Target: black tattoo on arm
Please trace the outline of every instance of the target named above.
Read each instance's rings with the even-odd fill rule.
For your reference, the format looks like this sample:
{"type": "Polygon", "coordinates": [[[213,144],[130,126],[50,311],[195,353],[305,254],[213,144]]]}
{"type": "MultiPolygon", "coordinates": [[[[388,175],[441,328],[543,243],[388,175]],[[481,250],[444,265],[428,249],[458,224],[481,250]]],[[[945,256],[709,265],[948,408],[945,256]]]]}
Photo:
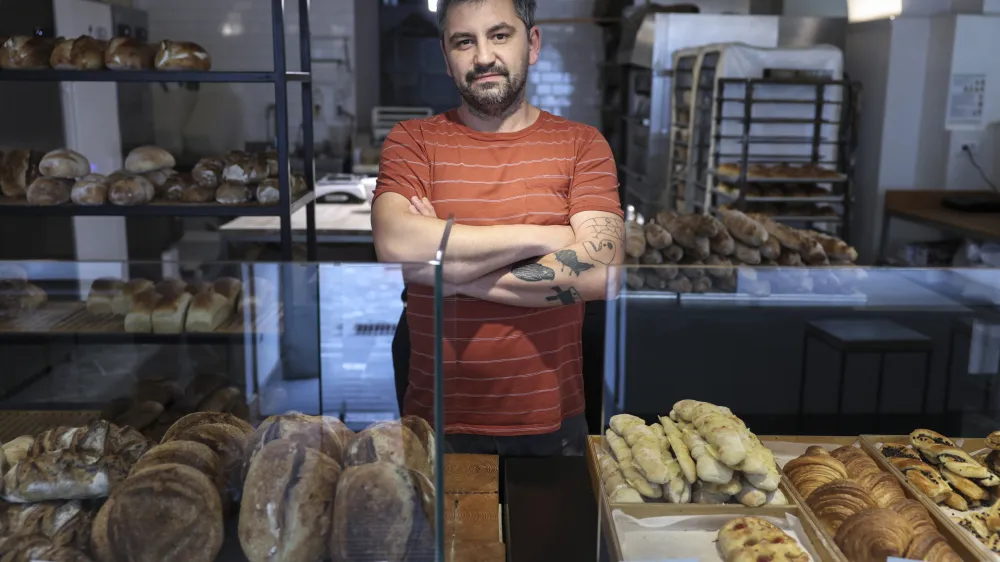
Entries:
{"type": "Polygon", "coordinates": [[[550,281],[555,279],[555,271],[551,268],[543,265],[537,262],[538,258],[530,260],[526,260],[512,266],[510,270],[513,275],[519,280],[527,282],[533,282],[550,281]]]}
{"type": "Polygon", "coordinates": [[[584,248],[591,259],[604,265],[609,265],[613,263],[619,248],[624,240],[624,222],[616,217],[601,217],[588,220],[581,225],[581,230],[590,234],[591,240],[584,242],[584,248]]]}
{"type": "Polygon", "coordinates": [[[561,272],[569,268],[569,273],[572,278],[574,274],[578,276],[582,273],[592,269],[595,265],[584,262],[580,262],[576,251],[567,249],[555,252],[555,257],[561,266],[561,272]]]}
{"type": "Polygon", "coordinates": [[[565,290],[558,286],[552,287],[552,289],[556,293],[554,296],[546,297],[546,300],[550,302],[558,302],[563,305],[568,305],[583,302],[583,299],[576,289],[572,287],[569,287],[565,290]]]}

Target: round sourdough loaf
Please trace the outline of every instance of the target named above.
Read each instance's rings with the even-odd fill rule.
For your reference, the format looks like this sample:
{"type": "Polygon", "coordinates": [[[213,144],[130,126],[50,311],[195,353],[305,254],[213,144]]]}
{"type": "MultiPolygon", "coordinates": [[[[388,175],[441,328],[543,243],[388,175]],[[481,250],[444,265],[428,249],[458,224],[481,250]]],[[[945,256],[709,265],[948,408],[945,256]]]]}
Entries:
{"type": "Polygon", "coordinates": [[[45,154],[39,163],[39,170],[42,176],[69,179],[74,179],[82,177],[90,173],[90,164],[86,157],[75,151],[63,148],[51,151],[45,154]]]}
{"type": "Polygon", "coordinates": [[[107,203],[110,183],[106,177],[100,174],[87,174],[76,181],[71,190],[71,200],[78,205],[101,205],[107,203]]]}
{"type": "Polygon", "coordinates": [[[435,465],[435,453],[436,443],[434,430],[427,421],[420,417],[411,415],[401,417],[400,422],[414,433],[426,450],[428,455],[428,465],[432,470],[427,474],[434,474],[433,470],[435,465]]]}
{"type": "Polygon", "coordinates": [[[188,414],[182,417],[171,426],[164,435],[162,442],[168,442],[179,432],[195,426],[210,424],[225,424],[230,425],[239,430],[245,437],[249,437],[253,432],[252,426],[247,422],[231,414],[218,412],[203,411],[188,414]]]}
{"type": "Polygon", "coordinates": [[[325,454],[334,460],[339,464],[343,463],[345,448],[355,434],[337,418],[325,416],[311,416],[296,412],[273,416],[264,420],[248,440],[247,453],[244,463],[244,473],[249,470],[253,457],[269,442],[280,439],[294,441],[325,454]]]}
{"type": "Polygon", "coordinates": [[[432,509],[433,487],[422,474],[393,463],[380,461],[344,469],[341,475],[334,504],[333,524],[330,542],[330,554],[334,562],[402,562],[433,558],[433,533],[427,509],[432,509]]]}
{"type": "Polygon", "coordinates": [[[127,155],[125,163],[125,169],[129,172],[136,174],[140,174],[168,168],[174,168],[176,164],[175,158],[169,152],[162,148],[154,146],[142,146],[134,149],[127,155]]]}
{"type": "Polygon", "coordinates": [[[91,539],[92,549],[100,562],[161,562],[166,560],[192,562],[213,562],[221,547],[224,533],[222,509],[218,493],[209,478],[194,468],[178,464],[166,464],[148,468],[131,475],[102,508],[95,521],[91,539]]]}
{"type": "Polygon", "coordinates": [[[26,194],[27,202],[32,205],[58,205],[66,203],[71,200],[71,193],[73,181],[59,178],[39,177],[32,182],[29,186],[26,194]]]}
{"type": "Polygon", "coordinates": [[[341,473],[340,465],[325,454],[292,440],[280,439],[267,443],[254,458],[244,485],[239,521],[238,534],[243,551],[251,562],[321,562],[327,558],[336,490],[341,473]]]}
{"type": "Polygon", "coordinates": [[[358,433],[348,445],[344,458],[344,467],[356,466],[379,461],[385,461],[416,470],[429,475],[432,466],[428,463],[428,453],[423,443],[407,426],[399,422],[379,422],[358,433]]]}
{"type": "Polygon", "coordinates": [[[234,426],[227,423],[211,423],[186,428],[176,432],[172,436],[166,437],[164,442],[177,441],[191,441],[203,444],[207,446],[220,457],[226,481],[226,491],[221,500],[226,504],[230,499],[239,500],[242,488],[242,462],[246,445],[246,436],[243,431],[234,426]]]}
{"type": "Polygon", "coordinates": [[[219,456],[206,445],[191,441],[172,441],[154,447],[141,457],[137,463],[133,466],[130,474],[135,474],[145,469],[166,464],[178,464],[191,467],[202,473],[212,481],[221,497],[225,497],[226,483],[222,462],[219,456]]]}

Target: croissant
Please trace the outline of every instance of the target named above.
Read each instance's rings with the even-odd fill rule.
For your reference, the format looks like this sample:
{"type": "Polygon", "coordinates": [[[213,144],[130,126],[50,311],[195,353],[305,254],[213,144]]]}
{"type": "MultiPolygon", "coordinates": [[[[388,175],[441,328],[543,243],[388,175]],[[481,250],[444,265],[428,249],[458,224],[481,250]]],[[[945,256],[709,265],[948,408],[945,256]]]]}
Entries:
{"type": "Polygon", "coordinates": [[[831,456],[815,455],[804,455],[788,462],[784,468],[785,473],[804,499],[808,499],[815,490],[824,485],[834,481],[849,479],[845,466],[841,462],[831,456]]]}
{"type": "Polygon", "coordinates": [[[874,499],[859,485],[847,480],[839,480],[824,485],[817,489],[813,493],[807,500],[807,504],[828,531],[832,534],[837,533],[842,524],[850,517],[867,509],[872,509],[878,507],[874,499]]]}
{"type": "Polygon", "coordinates": [[[867,509],[851,516],[840,527],[835,536],[835,541],[848,559],[854,562],[883,562],[889,557],[903,557],[913,538],[913,532],[906,520],[891,510],[885,509],[867,509]]]}
{"type": "Polygon", "coordinates": [[[876,463],[866,454],[856,447],[850,446],[844,446],[833,451],[829,454],[843,463],[847,471],[848,475],[851,479],[857,479],[867,474],[877,474],[881,472],[876,463]]]}
{"type": "Polygon", "coordinates": [[[910,523],[915,535],[918,535],[926,533],[937,534],[938,530],[937,526],[926,509],[917,500],[905,499],[891,504],[888,508],[900,515],[910,523]]]}
{"type": "Polygon", "coordinates": [[[906,499],[905,493],[894,477],[887,473],[880,471],[876,473],[869,473],[859,478],[855,478],[854,481],[867,491],[879,507],[887,508],[891,505],[895,503],[906,499]]]}
{"type": "Polygon", "coordinates": [[[915,537],[911,543],[905,554],[905,558],[911,560],[919,560],[927,562],[960,562],[962,559],[951,547],[945,539],[940,534],[934,533],[919,534],[915,532],[915,537]]]}

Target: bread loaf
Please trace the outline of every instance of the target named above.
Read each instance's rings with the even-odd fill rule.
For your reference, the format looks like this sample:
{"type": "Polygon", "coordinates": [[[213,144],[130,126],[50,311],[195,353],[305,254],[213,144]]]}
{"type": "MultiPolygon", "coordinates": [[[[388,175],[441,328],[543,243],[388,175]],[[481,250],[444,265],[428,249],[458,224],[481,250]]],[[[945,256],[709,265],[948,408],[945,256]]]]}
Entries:
{"type": "Polygon", "coordinates": [[[179,293],[173,294],[163,294],[157,303],[152,314],[152,325],[154,333],[162,333],[175,334],[182,333],[184,329],[188,308],[193,298],[190,294],[181,289],[179,293]]]}
{"type": "Polygon", "coordinates": [[[19,199],[23,199],[26,195],[28,186],[39,177],[38,165],[43,155],[39,152],[24,150],[13,150],[5,152],[2,164],[0,164],[0,190],[4,196],[19,199]]]}
{"type": "Polygon", "coordinates": [[[217,188],[215,195],[215,200],[221,204],[239,204],[246,203],[249,199],[250,195],[250,191],[245,185],[229,182],[225,182],[217,188]]]}
{"type": "Polygon", "coordinates": [[[151,289],[134,294],[130,297],[130,301],[124,322],[124,327],[126,332],[135,333],[153,333],[152,315],[161,297],[158,293],[151,289]]]}
{"type": "Polygon", "coordinates": [[[735,250],[733,256],[733,258],[736,262],[748,265],[760,265],[762,258],[761,253],[759,249],[747,245],[738,241],[735,244],[735,250]]]}
{"type": "Polygon", "coordinates": [[[144,177],[152,183],[157,194],[161,192],[163,187],[170,178],[178,174],[176,171],[170,168],[166,168],[164,169],[156,170],[142,174],[144,177]]]}
{"type": "Polygon", "coordinates": [[[243,185],[259,183],[267,178],[267,168],[266,163],[261,161],[257,156],[243,153],[235,153],[227,156],[222,175],[222,181],[225,182],[243,185]]]}
{"type": "MultiPolygon", "coordinates": [[[[420,417],[412,415],[407,415],[400,418],[400,423],[410,429],[417,437],[428,453],[428,464],[431,468],[431,474],[434,473],[436,462],[436,442],[434,430],[426,420],[420,417]]],[[[351,432],[345,425],[343,427],[343,432],[351,432]]]]}
{"type": "Polygon", "coordinates": [[[36,285],[29,283],[2,281],[0,285],[0,317],[18,318],[35,310],[47,302],[47,295],[45,291],[36,285]]]}
{"type": "MultiPolygon", "coordinates": [[[[77,500],[65,501],[43,502],[24,504],[7,504],[4,518],[0,520],[0,537],[39,535],[48,539],[53,547],[69,547],[75,549],[85,549],[89,542],[94,512],[77,500]]],[[[5,551],[0,545],[0,552],[5,551]]]]}
{"type": "Polygon", "coordinates": [[[222,159],[214,157],[207,157],[199,160],[194,167],[192,171],[192,178],[199,186],[216,189],[222,180],[222,173],[226,163],[222,159]]]}
{"type": "MultiPolygon", "coordinates": [[[[278,439],[296,442],[323,453],[341,464],[346,464],[346,452],[354,435],[339,419],[325,416],[310,416],[295,412],[287,414],[268,417],[256,430],[248,440],[247,453],[244,463],[244,470],[248,470],[255,455],[268,443],[278,439]]],[[[426,453],[423,460],[426,462],[426,453]]]]}
{"type": "Polygon", "coordinates": [[[425,505],[433,496],[433,490],[426,478],[419,473],[389,462],[377,462],[346,468],[341,474],[334,503],[330,550],[333,562],[400,562],[433,558],[433,534],[425,505]]]}
{"type": "Polygon", "coordinates": [[[162,441],[165,443],[174,440],[175,436],[191,428],[202,425],[215,424],[219,424],[230,425],[240,433],[244,439],[248,439],[255,432],[250,424],[243,420],[229,413],[211,412],[200,411],[189,414],[182,417],[175,422],[165,434],[162,441]]]}
{"type": "Polygon", "coordinates": [[[256,191],[256,198],[257,202],[263,205],[269,205],[278,204],[280,200],[280,188],[279,181],[274,178],[267,178],[258,185],[256,191]]]}
{"type": "Polygon", "coordinates": [[[719,210],[719,214],[722,222],[734,238],[748,246],[756,248],[759,247],[767,241],[769,237],[769,233],[761,224],[739,211],[735,210],[719,210]]]}
{"type": "Polygon", "coordinates": [[[79,153],[68,149],[58,149],[49,152],[44,155],[39,163],[39,172],[44,176],[56,178],[73,179],[81,177],[90,173],[90,164],[86,157],[79,153]]]}
{"type": "Polygon", "coordinates": [[[15,35],[8,39],[0,50],[0,68],[16,70],[33,70],[49,68],[50,58],[55,45],[53,39],[37,36],[21,36],[15,35]]]}
{"type": "Polygon", "coordinates": [[[266,444],[254,458],[247,475],[240,513],[238,532],[243,552],[251,562],[282,562],[321,561],[327,558],[332,528],[335,493],[341,473],[341,466],[329,457],[298,442],[280,439],[266,444]]]}
{"type": "Polygon", "coordinates": [[[120,179],[112,183],[108,192],[108,199],[113,204],[123,206],[132,206],[146,204],[152,201],[155,196],[155,189],[151,183],[144,177],[138,175],[135,175],[120,179]]]}
{"type": "Polygon", "coordinates": [[[241,294],[243,286],[241,280],[231,277],[223,277],[216,279],[213,283],[213,288],[215,292],[226,298],[230,310],[234,310],[237,302],[241,294]]]}
{"type": "Polygon", "coordinates": [[[133,174],[141,174],[169,168],[174,168],[176,164],[174,157],[167,151],[161,148],[154,146],[143,146],[134,149],[127,155],[125,163],[125,170],[133,174]]]}
{"type": "Polygon", "coordinates": [[[242,487],[243,475],[242,469],[244,454],[247,444],[247,437],[242,430],[229,423],[212,423],[192,426],[171,433],[169,437],[164,436],[164,442],[177,441],[192,441],[204,444],[218,454],[222,462],[227,484],[227,493],[223,498],[239,499],[242,487]]]}
{"type": "Polygon", "coordinates": [[[185,292],[187,287],[187,283],[180,279],[168,277],[155,284],[155,290],[160,294],[164,296],[175,296],[185,292]]]}
{"type": "Polygon", "coordinates": [[[115,278],[101,278],[94,281],[91,286],[87,301],[86,308],[88,313],[102,315],[108,315],[113,314],[113,300],[121,294],[125,283],[119,279],[115,278]]]}
{"type": "Polygon", "coordinates": [[[735,245],[734,240],[727,230],[723,228],[718,234],[710,239],[710,248],[713,253],[723,257],[731,256],[735,249],[735,245]]]}
{"type": "Polygon", "coordinates": [[[141,278],[137,278],[124,283],[121,288],[121,292],[113,297],[112,304],[112,312],[117,315],[123,315],[128,313],[131,308],[134,296],[145,291],[153,289],[154,285],[151,281],[141,278]]]}
{"type": "Polygon", "coordinates": [[[181,194],[181,201],[185,203],[205,203],[214,201],[217,189],[205,187],[197,184],[193,184],[186,187],[184,191],[181,194]]]}
{"type": "Polygon", "coordinates": [[[20,503],[56,500],[95,499],[107,496],[113,484],[120,482],[127,473],[127,467],[122,459],[114,455],[104,456],[94,453],[82,452],[56,451],[27,456],[4,475],[3,499],[9,502],[20,503]]]}
{"type": "Polygon", "coordinates": [[[226,493],[226,484],[222,461],[218,455],[204,444],[191,441],[172,441],[155,446],[144,454],[132,468],[130,474],[135,474],[150,467],[172,464],[178,464],[194,468],[206,476],[215,486],[221,498],[226,493]]]}
{"type": "Polygon", "coordinates": [[[211,67],[211,59],[208,53],[196,43],[190,42],[180,42],[164,40],[160,42],[154,58],[154,66],[159,70],[196,71],[209,71],[211,67]]]}
{"type": "Polygon", "coordinates": [[[101,562],[159,562],[167,560],[194,562],[213,562],[218,554],[223,540],[223,511],[217,491],[210,479],[196,469],[180,464],[162,464],[134,473],[121,485],[112,499],[103,506],[94,524],[92,536],[93,549],[101,562]]]}
{"type": "Polygon", "coordinates": [[[156,188],[156,197],[164,200],[177,202],[183,200],[183,193],[192,183],[188,175],[178,174],[166,178],[162,185],[156,188]]]}
{"type": "Polygon", "coordinates": [[[84,35],[74,39],[59,39],[56,43],[49,60],[50,66],[55,69],[96,70],[105,68],[104,56],[109,43],[84,35]]]}
{"type": "Polygon", "coordinates": [[[71,190],[70,196],[72,201],[79,205],[101,205],[108,203],[108,192],[110,188],[110,183],[106,177],[100,174],[87,174],[76,181],[71,190]]]}
{"type": "Polygon", "coordinates": [[[429,475],[428,455],[424,446],[409,428],[397,422],[381,422],[372,425],[353,437],[347,447],[343,461],[344,467],[355,466],[380,461],[391,462],[429,475]]]}
{"type": "Polygon", "coordinates": [[[184,327],[186,332],[212,332],[231,316],[232,310],[226,298],[216,292],[204,292],[193,297],[190,304],[190,309],[187,314],[184,327]]]}
{"type": "Polygon", "coordinates": [[[106,51],[104,60],[107,67],[112,70],[141,70],[153,68],[153,61],[154,49],[149,45],[128,37],[116,37],[111,40],[106,51]]]}
{"type": "Polygon", "coordinates": [[[32,182],[27,191],[27,202],[32,205],[50,206],[59,205],[69,202],[72,199],[70,195],[73,183],[71,180],[45,177],[39,177],[32,182]]]}

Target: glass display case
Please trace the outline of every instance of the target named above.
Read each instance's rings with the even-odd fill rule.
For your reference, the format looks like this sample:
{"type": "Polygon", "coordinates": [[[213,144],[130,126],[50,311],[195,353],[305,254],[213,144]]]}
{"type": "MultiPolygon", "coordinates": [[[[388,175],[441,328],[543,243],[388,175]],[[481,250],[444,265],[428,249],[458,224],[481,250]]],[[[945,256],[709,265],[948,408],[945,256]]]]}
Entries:
{"type": "MultiPolygon", "coordinates": [[[[390,341],[404,303],[399,300],[405,270],[440,276],[440,259],[424,264],[0,262],[0,350],[4,364],[0,385],[0,470],[0,553],[40,560],[444,560],[443,459],[431,417],[400,416],[393,397],[390,341]]],[[[428,287],[431,302],[442,300],[439,285],[428,287]]],[[[433,356],[425,367],[432,375],[441,369],[433,356]]],[[[423,399],[434,409],[434,393],[423,399]]]]}
{"type": "Polygon", "coordinates": [[[612,560],[669,559],[727,560],[807,553],[812,560],[864,560],[889,557],[917,560],[993,560],[1000,540],[994,530],[977,522],[992,515],[1000,490],[1000,440],[996,386],[1000,356],[998,343],[1000,271],[989,269],[891,269],[856,267],[749,267],[729,264],[725,266],[678,265],[624,266],[609,277],[602,436],[591,436],[587,461],[600,511],[600,544],[612,560]]]}

